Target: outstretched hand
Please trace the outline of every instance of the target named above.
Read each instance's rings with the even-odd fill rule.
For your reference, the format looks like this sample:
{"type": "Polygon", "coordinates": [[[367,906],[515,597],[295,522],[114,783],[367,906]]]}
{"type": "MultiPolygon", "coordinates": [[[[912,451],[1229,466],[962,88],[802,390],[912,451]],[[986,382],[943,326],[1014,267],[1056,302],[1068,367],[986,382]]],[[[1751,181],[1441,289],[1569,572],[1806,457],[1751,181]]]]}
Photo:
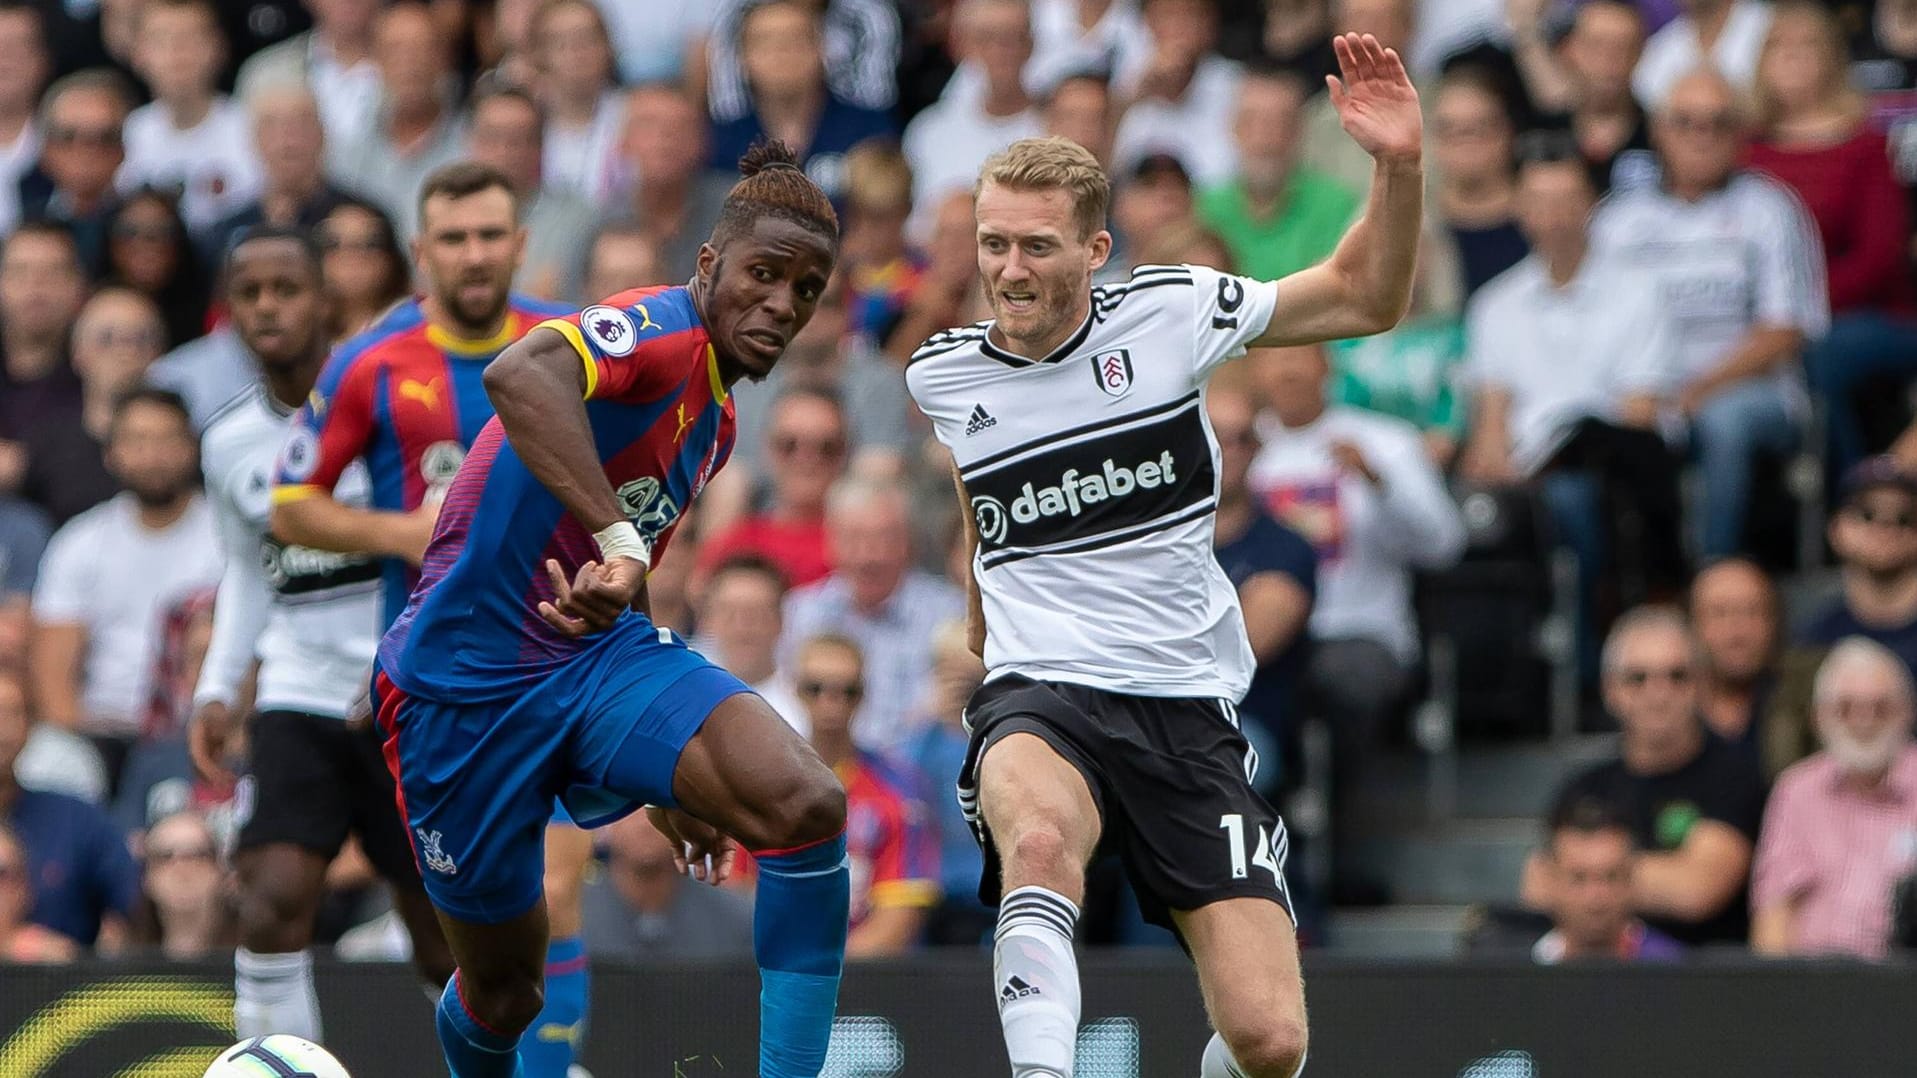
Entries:
{"type": "Polygon", "coordinates": [[[614,557],[604,564],[594,561],[584,563],[570,583],[556,560],[547,560],[546,569],[554,590],[554,599],[539,603],[538,612],[549,625],[566,636],[575,638],[609,628],[630,608],[644,586],[647,566],[634,558],[614,557]]]}
{"type": "Polygon", "coordinates": [[[1346,33],[1332,39],[1341,74],[1325,76],[1330,97],[1346,132],[1375,160],[1414,163],[1420,159],[1422,147],[1422,120],[1418,95],[1396,50],[1381,46],[1372,34],[1346,33]]]}

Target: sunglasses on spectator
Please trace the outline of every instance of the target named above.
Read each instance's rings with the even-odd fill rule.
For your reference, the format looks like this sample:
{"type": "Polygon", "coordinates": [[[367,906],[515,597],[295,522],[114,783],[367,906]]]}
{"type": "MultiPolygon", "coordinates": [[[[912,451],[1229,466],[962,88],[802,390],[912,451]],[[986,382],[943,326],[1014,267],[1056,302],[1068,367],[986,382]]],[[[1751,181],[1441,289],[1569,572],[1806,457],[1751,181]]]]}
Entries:
{"type": "Polygon", "coordinates": [[[1862,523],[1874,525],[1880,524],[1903,530],[1912,530],[1917,524],[1911,511],[1907,509],[1891,511],[1876,509],[1868,505],[1853,505],[1847,510],[1862,523]]]}
{"type": "Polygon", "coordinates": [[[335,234],[323,232],[317,236],[317,242],[323,252],[348,251],[358,253],[370,253],[383,251],[385,246],[380,237],[375,235],[356,236],[335,234]]]}
{"type": "Polygon", "coordinates": [[[1673,685],[1682,686],[1689,683],[1692,675],[1689,667],[1680,665],[1666,668],[1636,667],[1623,668],[1617,672],[1618,679],[1625,685],[1632,688],[1641,688],[1654,678],[1668,680],[1673,685]]]}
{"type": "Polygon", "coordinates": [[[49,129],[46,136],[49,144],[66,146],[83,145],[93,148],[115,148],[122,144],[121,132],[115,128],[84,128],[68,126],[57,126],[49,129]]]}
{"type": "Polygon", "coordinates": [[[171,222],[157,222],[145,224],[128,221],[115,223],[111,232],[113,239],[120,240],[170,242],[178,237],[178,229],[171,222]]]}
{"type": "Polygon", "coordinates": [[[831,694],[849,702],[857,702],[863,697],[863,685],[856,682],[833,682],[821,680],[808,680],[800,683],[798,687],[800,694],[808,699],[815,699],[831,694]]]}
{"type": "Polygon", "coordinates": [[[1698,113],[1674,112],[1668,116],[1667,121],[1675,130],[1687,133],[1718,135],[1730,134],[1738,128],[1735,116],[1729,112],[1698,113]]]}
{"type": "Polygon", "coordinates": [[[167,847],[151,847],[146,852],[146,861],[152,865],[164,865],[177,861],[206,862],[214,860],[215,852],[210,845],[171,848],[167,847]]]}
{"type": "Polygon", "coordinates": [[[828,438],[822,439],[806,439],[793,436],[782,436],[774,439],[772,444],[775,452],[782,456],[792,456],[804,450],[815,456],[831,459],[841,456],[845,450],[845,442],[841,439],[828,438]]]}

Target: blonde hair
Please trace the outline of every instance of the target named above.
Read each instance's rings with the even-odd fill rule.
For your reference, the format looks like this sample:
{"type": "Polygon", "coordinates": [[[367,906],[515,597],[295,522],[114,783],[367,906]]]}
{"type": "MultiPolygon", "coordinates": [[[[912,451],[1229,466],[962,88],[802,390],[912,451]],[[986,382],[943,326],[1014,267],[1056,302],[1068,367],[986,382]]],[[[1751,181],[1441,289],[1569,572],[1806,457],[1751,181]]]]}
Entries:
{"type": "Polygon", "coordinates": [[[863,213],[909,212],[912,206],[913,175],[910,165],[902,153],[888,145],[868,141],[847,152],[843,160],[846,198],[850,208],[863,213]]]}
{"type": "Polygon", "coordinates": [[[975,194],[990,185],[1028,191],[1065,190],[1072,197],[1075,220],[1079,226],[1081,238],[1088,237],[1105,225],[1111,190],[1109,178],[1091,151],[1059,135],[1020,140],[988,158],[982,166],[975,194]]]}
{"type": "Polygon", "coordinates": [[[1818,35],[1825,65],[1825,78],[1820,90],[1823,101],[1834,103],[1854,123],[1861,123],[1867,114],[1867,103],[1864,97],[1849,81],[1850,56],[1843,31],[1835,16],[1820,5],[1802,0],[1786,0],[1774,6],[1772,20],[1761,49],[1757,69],[1758,75],[1751,90],[1751,103],[1759,130],[1768,134],[1782,118],[1782,105],[1770,92],[1762,75],[1770,61],[1782,28],[1790,20],[1806,21],[1818,35]]]}

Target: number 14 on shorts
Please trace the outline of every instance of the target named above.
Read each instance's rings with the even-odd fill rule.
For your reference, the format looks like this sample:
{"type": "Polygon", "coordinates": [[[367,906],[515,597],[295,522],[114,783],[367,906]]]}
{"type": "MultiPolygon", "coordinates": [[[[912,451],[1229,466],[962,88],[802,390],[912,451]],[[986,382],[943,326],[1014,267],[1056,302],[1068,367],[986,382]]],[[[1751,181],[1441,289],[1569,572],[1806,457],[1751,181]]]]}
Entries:
{"type": "Polygon", "coordinates": [[[1275,883],[1282,883],[1281,869],[1274,853],[1271,836],[1264,825],[1258,825],[1255,841],[1248,846],[1244,818],[1241,813],[1222,814],[1218,827],[1226,832],[1230,850],[1231,874],[1233,879],[1247,879],[1249,865],[1254,865],[1270,872],[1275,883]]]}

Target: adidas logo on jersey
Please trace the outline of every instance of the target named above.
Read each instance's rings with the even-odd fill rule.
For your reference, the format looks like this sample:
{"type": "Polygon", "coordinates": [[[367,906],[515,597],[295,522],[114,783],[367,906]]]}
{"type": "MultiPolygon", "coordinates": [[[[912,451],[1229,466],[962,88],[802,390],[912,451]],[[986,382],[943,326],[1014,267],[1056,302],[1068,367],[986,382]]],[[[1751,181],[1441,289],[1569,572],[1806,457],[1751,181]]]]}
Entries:
{"type": "Polygon", "coordinates": [[[1031,985],[1015,975],[1010,977],[1002,988],[999,995],[1001,1003],[1007,1003],[1020,999],[1041,994],[1039,989],[1031,985]]]}
{"type": "Polygon", "coordinates": [[[981,404],[976,404],[969,418],[964,432],[966,436],[973,436],[985,429],[995,426],[998,421],[987,413],[981,404]]]}
{"type": "Polygon", "coordinates": [[[972,498],[975,521],[981,537],[990,542],[1002,542],[1008,531],[1008,521],[1029,525],[1044,518],[1063,516],[1077,517],[1090,505],[1131,495],[1134,491],[1174,484],[1177,480],[1172,452],[1166,450],[1155,460],[1144,461],[1132,467],[1117,465],[1110,457],[1103,461],[1101,472],[1082,473],[1076,468],[1065,470],[1056,485],[1039,487],[1027,482],[1009,508],[988,495],[972,498]]]}

